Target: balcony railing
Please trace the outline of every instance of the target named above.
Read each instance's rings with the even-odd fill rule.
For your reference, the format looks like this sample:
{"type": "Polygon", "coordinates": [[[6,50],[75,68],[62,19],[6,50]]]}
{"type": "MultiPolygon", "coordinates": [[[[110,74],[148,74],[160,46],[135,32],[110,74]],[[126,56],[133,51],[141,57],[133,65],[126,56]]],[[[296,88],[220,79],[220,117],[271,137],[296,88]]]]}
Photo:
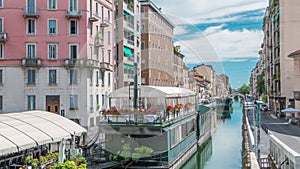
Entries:
{"type": "Polygon", "coordinates": [[[27,8],[29,9],[25,9],[23,16],[25,18],[38,18],[40,15],[39,10],[35,8],[29,8],[31,9],[27,8]]]}
{"type": "Polygon", "coordinates": [[[0,42],[6,42],[7,40],[7,33],[5,32],[0,32],[0,42]]]}
{"type": "Polygon", "coordinates": [[[99,61],[91,59],[66,59],[65,62],[65,66],[70,67],[80,66],[85,67],[85,66],[88,67],[98,67],[98,65],[99,61]]]}
{"type": "Polygon", "coordinates": [[[37,67],[41,66],[41,59],[37,58],[26,58],[22,59],[22,66],[29,67],[37,67]]]}
{"type": "Polygon", "coordinates": [[[103,71],[110,71],[110,64],[107,62],[100,62],[100,70],[103,71]]]}
{"type": "Polygon", "coordinates": [[[74,11],[67,10],[66,13],[66,18],[71,19],[80,19],[82,16],[82,10],[72,10],[74,11]]]}

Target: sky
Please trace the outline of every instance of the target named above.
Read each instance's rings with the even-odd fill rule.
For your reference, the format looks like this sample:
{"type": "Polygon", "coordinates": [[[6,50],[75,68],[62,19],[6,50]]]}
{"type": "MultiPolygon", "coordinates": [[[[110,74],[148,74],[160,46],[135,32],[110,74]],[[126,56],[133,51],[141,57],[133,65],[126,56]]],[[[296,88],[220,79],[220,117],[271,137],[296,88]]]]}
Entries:
{"type": "Polygon", "coordinates": [[[176,25],[174,31],[174,43],[181,46],[180,50],[185,56],[185,62],[189,68],[203,63],[212,65],[217,74],[225,74],[229,76],[232,88],[239,88],[244,84],[248,84],[251,71],[254,67],[259,57],[258,53],[263,39],[262,24],[262,19],[269,0],[184,0],[151,0],[155,5],[160,8],[165,15],[176,25]]]}

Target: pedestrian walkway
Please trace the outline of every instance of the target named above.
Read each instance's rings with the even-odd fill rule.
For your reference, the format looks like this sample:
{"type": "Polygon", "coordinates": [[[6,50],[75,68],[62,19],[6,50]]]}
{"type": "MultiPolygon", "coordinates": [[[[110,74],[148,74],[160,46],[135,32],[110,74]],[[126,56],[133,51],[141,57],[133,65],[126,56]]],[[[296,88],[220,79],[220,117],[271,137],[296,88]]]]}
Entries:
{"type": "MultiPolygon", "coordinates": [[[[268,158],[268,154],[270,154],[270,150],[276,148],[277,154],[275,154],[276,158],[272,156],[273,163],[278,167],[285,165],[285,161],[290,160],[295,166],[295,158],[299,156],[300,152],[300,126],[296,125],[289,124],[287,120],[284,118],[277,117],[274,113],[268,112],[261,112],[261,125],[260,134],[261,140],[258,145],[258,149],[260,150],[261,158],[262,159],[266,157],[271,160],[270,156],[268,158]],[[283,158],[288,156],[292,158],[287,159],[283,158]],[[273,147],[270,147],[270,142],[272,142],[273,147]]],[[[263,161],[261,160],[261,169],[262,167],[263,161]]]]}

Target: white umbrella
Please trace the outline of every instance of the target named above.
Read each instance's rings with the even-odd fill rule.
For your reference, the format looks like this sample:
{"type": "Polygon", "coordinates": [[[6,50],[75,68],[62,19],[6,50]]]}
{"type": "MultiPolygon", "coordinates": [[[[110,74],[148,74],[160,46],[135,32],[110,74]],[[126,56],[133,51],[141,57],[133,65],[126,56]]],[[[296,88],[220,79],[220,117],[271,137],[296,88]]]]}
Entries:
{"type": "Polygon", "coordinates": [[[286,108],[288,109],[281,110],[281,112],[286,113],[295,113],[300,112],[300,110],[299,110],[292,108],[286,108]]]}

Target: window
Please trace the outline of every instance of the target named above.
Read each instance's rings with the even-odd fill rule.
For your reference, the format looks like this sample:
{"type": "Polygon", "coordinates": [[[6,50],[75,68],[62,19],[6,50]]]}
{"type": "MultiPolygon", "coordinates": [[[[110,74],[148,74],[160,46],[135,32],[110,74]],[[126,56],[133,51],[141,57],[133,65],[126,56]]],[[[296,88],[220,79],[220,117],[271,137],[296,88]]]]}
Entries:
{"type": "Polygon", "coordinates": [[[100,72],[96,71],[96,86],[100,85],[99,84],[99,73],[100,72]]]}
{"type": "MultiPolygon", "coordinates": [[[[94,110],[93,109],[94,106],[93,105],[93,95],[90,95],[90,110],[94,110]]],[[[93,111],[91,111],[91,112],[92,112],[93,111]]]]}
{"type": "Polygon", "coordinates": [[[0,43],[0,59],[3,59],[4,57],[4,44],[0,43]]]}
{"type": "Polygon", "coordinates": [[[0,69],[0,85],[3,85],[3,70],[0,69]]]}
{"type": "Polygon", "coordinates": [[[91,70],[89,71],[90,85],[94,84],[93,83],[93,70],[91,70]]]}
{"type": "Polygon", "coordinates": [[[90,59],[93,59],[93,48],[94,47],[90,46],[90,59]]]}
{"type": "Polygon", "coordinates": [[[70,44],[69,49],[70,59],[77,59],[78,51],[78,45],[76,44],[70,44]]]}
{"type": "Polygon", "coordinates": [[[35,84],[35,70],[28,70],[27,74],[28,74],[27,80],[27,84],[35,84]]]}
{"type": "Polygon", "coordinates": [[[111,43],[111,33],[112,32],[108,31],[108,40],[107,41],[110,46],[111,43]]]}
{"type": "Polygon", "coordinates": [[[111,23],[110,22],[110,18],[111,18],[110,14],[110,10],[108,10],[108,11],[107,15],[108,13],[107,18],[107,22],[111,23]]]}
{"type": "Polygon", "coordinates": [[[27,19],[27,34],[30,35],[35,35],[36,31],[36,20],[34,19],[27,19]]]}
{"type": "MultiPolygon", "coordinates": [[[[0,18],[0,32],[4,32],[4,19],[2,18],[0,18]]],[[[2,0],[0,0],[0,1],[1,1],[2,0]]]]}
{"type": "Polygon", "coordinates": [[[70,84],[77,84],[77,70],[70,70],[70,84]]]}
{"type": "Polygon", "coordinates": [[[0,111],[3,111],[3,96],[0,96],[0,111]]]}
{"type": "Polygon", "coordinates": [[[96,10],[95,15],[98,16],[99,16],[98,7],[98,2],[96,2],[96,10]]]}
{"type": "Polygon", "coordinates": [[[57,9],[57,0],[48,0],[48,8],[49,10],[53,10],[57,9]]]}
{"type": "Polygon", "coordinates": [[[99,103],[99,95],[97,93],[96,98],[96,104],[98,107],[99,103]]]}
{"type": "Polygon", "coordinates": [[[77,0],[69,0],[69,11],[77,11],[78,9],[78,7],[77,0]]]}
{"type": "Polygon", "coordinates": [[[102,49],[101,53],[102,51],[102,62],[104,62],[104,49],[102,49]]]}
{"type": "Polygon", "coordinates": [[[78,30],[76,29],[78,29],[77,20],[70,20],[70,28],[69,32],[70,30],[70,35],[77,35],[78,34],[78,30]]]}
{"type": "Polygon", "coordinates": [[[106,72],[102,71],[101,72],[100,74],[101,76],[102,85],[101,83],[102,87],[104,86],[104,82],[105,74],[104,73],[106,72]]]}
{"type": "Polygon", "coordinates": [[[70,95],[70,110],[74,110],[78,109],[78,96],[76,95],[70,95]]]}
{"type": "Polygon", "coordinates": [[[97,48],[95,48],[96,56],[96,60],[99,60],[99,49],[97,48]]]}
{"type": "Polygon", "coordinates": [[[35,106],[36,108],[35,103],[35,96],[34,95],[30,95],[28,96],[27,97],[27,110],[35,110],[35,106]]]}
{"type": "Polygon", "coordinates": [[[29,58],[36,58],[36,44],[35,44],[29,43],[31,44],[27,44],[26,47],[27,48],[26,53],[26,57],[29,58]]]}
{"type": "Polygon", "coordinates": [[[48,58],[50,59],[54,59],[52,60],[57,59],[57,44],[48,44],[48,58]]]}
{"type": "Polygon", "coordinates": [[[36,9],[34,8],[36,8],[35,3],[36,3],[35,0],[27,0],[27,13],[30,14],[35,14],[36,10],[35,12],[36,9]]]}
{"type": "Polygon", "coordinates": [[[111,84],[111,75],[112,74],[108,73],[108,86],[112,85],[111,84]]]}
{"type": "Polygon", "coordinates": [[[93,34],[93,24],[91,23],[89,24],[90,30],[90,36],[94,35],[93,34]]]}
{"type": "Polygon", "coordinates": [[[98,34],[99,30],[99,26],[97,24],[96,26],[96,34],[98,34]]]}
{"type": "Polygon", "coordinates": [[[102,23],[104,22],[104,6],[101,6],[101,13],[102,11],[101,15],[102,23]]]}
{"type": "Polygon", "coordinates": [[[52,19],[51,18],[48,22],[50,23],[48,23],[49,29],[49,33],[48,31],[49,35],[56,35],[57,33],[57,21],[52,19]]]}
{"type": "Polygon", "coordinates": [[[3,0],[0,0],[0,8],[3,8],[5,6],[3,4],[3,0]]]}
{"type": "Polygon", "coordinates": [[[108,63],[111,63],[111,52],[112,51],[108,50],[108,63]]]}
{"type": "Polygon", "coordinates": [[[102,95],[102,105],[106,104],[104,102],[104,100],[105,98],[103,94],[102,95]]]}
{"type": "Polygon", "coordinates": [[[56,85],[57,81],[56,83],[56,70],[49,70],[49,85],[56,85]]]}

